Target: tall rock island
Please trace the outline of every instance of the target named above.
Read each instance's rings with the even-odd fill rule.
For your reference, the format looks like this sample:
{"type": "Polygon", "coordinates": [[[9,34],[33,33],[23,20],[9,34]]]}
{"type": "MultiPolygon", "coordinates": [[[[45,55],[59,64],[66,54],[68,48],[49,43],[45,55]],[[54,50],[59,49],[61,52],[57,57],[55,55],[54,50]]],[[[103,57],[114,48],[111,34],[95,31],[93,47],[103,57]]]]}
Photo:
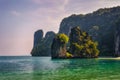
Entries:
{"type": "Polygon", "coordinates": [[[34,47],[38,45],[36,44],[40,44],[38,43],[42,40],[43,36],[43,30],[39,30],[35,32],[34,35],[34,47]]]}
{"type": "Polygon", "coordinates": [[[53,38],[54,38],[55,34],[54,32],[50,31],[46,33],[45,37],[43,37],[43,31],[41,30],[39,30],[35,32],[34,37],[34,45],[32,50],[31,53],[32,56],[50,56],[51,54],[50,55],[51,50],[51,46],[53,38]]]}
{"type": "Polygon", "coordinates": [[[63,34],[59,34],[56,36],[55,37],[53,40],[52,47],[51,45],[51,50],[52,58],[94,58],[98,57],[99,53],[99,50],[97,48],[97,43],[92,40],[92,38],[88,35],[89,34],[83,31],[81,31],[79,27],[75,27],[71,29],[71,32],[69,37],[68,39],[67,35],[63,34]],[[69,42],[70,44],[69,49],[66,48],[66,44],[69,42]],[[71,39],[70,40],[70,41],[67,40],[71,39]]]}
{"type": "Polygon", "coordinates": [[[66,45],[69,39],[65,34],[57,34],[53,40],[51,47],[51,52],[52,58],[66,58],[67,50],[66,49],[66,45]]]}

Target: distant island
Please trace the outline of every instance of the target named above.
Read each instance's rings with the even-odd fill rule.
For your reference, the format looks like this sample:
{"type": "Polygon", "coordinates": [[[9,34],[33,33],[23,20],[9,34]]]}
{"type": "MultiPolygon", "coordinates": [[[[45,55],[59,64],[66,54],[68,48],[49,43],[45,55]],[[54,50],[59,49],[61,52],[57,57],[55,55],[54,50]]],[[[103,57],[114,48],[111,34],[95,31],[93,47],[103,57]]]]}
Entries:
{"type": "Polygon", "coordinates": [[[79,14],[81,15],[76,15],[74,14],[68,17],[64,18],[60,24],[59,32],[57,34],[52,31],[47,32],[44,38],[43,36],[44,32],[41,30],[36,31],[34,35],[34,45],[32,50],[31,53],[32,56],[51,56],[54,58],[66,58],[70,57],[77,58],[94,58],[99,56],[106,57],[119,57],[120,55],[120,6],[116,6],[118,7],[100,9],[91,13],[85,15],[79,14]],[[80,27],[75,27],[78,26],[80,27]],[[62,43],[61,41],[62,38],[62,43]]]}

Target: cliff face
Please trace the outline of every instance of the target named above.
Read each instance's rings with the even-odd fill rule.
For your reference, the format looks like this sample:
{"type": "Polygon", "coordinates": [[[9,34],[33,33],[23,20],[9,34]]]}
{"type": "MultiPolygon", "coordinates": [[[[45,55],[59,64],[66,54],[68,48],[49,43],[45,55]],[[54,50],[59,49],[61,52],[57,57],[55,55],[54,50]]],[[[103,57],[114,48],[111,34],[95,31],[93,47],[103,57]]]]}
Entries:
{"type": "MultiPolygon", "coordinates": [[[[117,29],[116,26],[117,26],[115,21],[119,19],[120,17],[120,6],[117,7],[109,8],[100,9],[91,13],[85,15],[79,14],[81,15],[75,15],[75,14],[70,16],[63,19],[60,25],[59,32],[57,33],[66,33],[64,34],[69,35],[71,32],[71,28],[78,26],[80,26],[81,29],[87,32],[92,36],[93,40],[98,41],[99,44],[98,47],[100,51],[100,56],[118,56],[120,53],[120,33],[119,26],[117,29]]],[[[34,45],[33,49],[31,53],[33,56],[50,55],[51,49],[50,51],[50,47],[52,43],[52,41],[55,35],[54,32],[48,32],[44,38],[43,37],[43,33],[44,32],[40,31],[36,34],[40,35],[35,37],[36,39],[34,41],[34,45]]]]}
{"type": "Polygon", "coordinates": [[[115,36],[115,56],[120,56],[120,30],[118,31],[117,29],[115,36]]]}
{"type": "Polygon", "coordinates": [[[51,49],[52,58],[93,58],[98,57],[99,53],[99,49],[98,51],[96,42],[94,42],[90,36],[86,32],[82,31],[81,30],[79,27],[75,27],[71,29],[71,32],[69,37],[66,35],[62,33],[63,34],[60,34],[56,35],[54,39],[53,40],[52,44],[51,49]],[[66,48],[66,45],[69,41],[70,43],[69,49],[66,48]]]}
{"type": "MultiPolygon", "coordinates": [[[[115,36],[114,38],[115,32],[115,21],[119,18],[120,14],[120,8],[119,6],[117,7],[110,8],[100,9],[98,10],[92,13],[91,13],[84,15],[72,15],[68,17],[63,19],[60,25],[59,33],[64,33],[68,35],[69,35],[71,27],[72,28],[78,26],[80,26],[81,29],[87,32],[92,36],[94,40],[98,41],[99,45],[98,47],[100,51],[101,55],[100,53],[100,56],[114,56],[115,47],[114,44],[115,36]]],[[[117,47],[116,48],[117,50],[117,47]]]]}
{"type": "Polygon", "coordinates": [[[115,38],[115,56],[119,57],[120,55],[120,18],[116,23],[115,38]]]}
{"type": "Polygon", "coordinates": [[[88,33],[83,31],[78,27],[75,27],[71,29],[70,38],[69,36],[70,40],[70,47],[69,52],[74,56],[72,57],[86,58],[93,58],[98,57],[99,53],[99,50],[97,48],[97,43],[92,40],[91,35],[90,37],[88,33]]]}
{"type": "Polygon", "coordinates": [[[70,48],[69,50],[72,54],[74,54],[75,56],[79,56],[79,55],[77,55],[78,54],[78,52],[75,52],[75,46],[74,46],[74,43],[80,43],[80,36],[82,34],[81,31],[79,27],[75,27],[71,29],[71,33],[70,33],[70,48]],[[75,54],[74,54],[75,53],[75,54]],[[77,53],[77,54],[76,53],[77,53]]]}
{"type": "Polygon", "coordinates": [[[50,31],[46,33],[45,37],[43,37],[43,31],[41,30],[39,30],[35,32],[34,39],[34,45],[32,50],[31,53],[32,56],[50,56],[51,54],[50,55],[51,50],[51,46],[53,38],[54,38],[55,34],[54,32],[50,31]]]}
{"type": "Polygon", "coordinates": [[[52,58],[66,58],[67,51],[66,46],[67,43],[69,39],[65,34],[58,34],[54,37],[51,47],[51,52],[52,58]]]}
{"type": "Polygon", "coordinates": [[[35,32],[34,37],[34,47],[42,40],[43,36],[43,31],[41,30],[39,30],[35,32]]]}
{"type": "Polygon", "coordinates": [[[65,57],[66,53],[66,45],[63,43],[58,40],[60,39],[54,38],[51,48],[52,59],[53,58],[61,58],[65,57]]]}

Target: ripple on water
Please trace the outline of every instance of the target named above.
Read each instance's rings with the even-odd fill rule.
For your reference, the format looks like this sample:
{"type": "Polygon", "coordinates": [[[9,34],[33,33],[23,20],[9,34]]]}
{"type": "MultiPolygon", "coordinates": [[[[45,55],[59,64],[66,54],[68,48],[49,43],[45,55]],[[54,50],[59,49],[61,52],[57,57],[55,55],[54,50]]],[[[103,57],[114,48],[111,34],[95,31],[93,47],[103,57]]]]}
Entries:
{"type": "Polygon", "coordinates": [[[118,58],[117,60],[115,59],[102,58],[94,59],[61,59],[51,60],[51,58],[49,57],[16,57],[12,58],[7,57],[7,59],[5,58],[0,59],[0,80],[35,80],[39,80],[37,79],[44,80],[112,80],[110,79],[115,80],[120,79],[120,61],[118,58]]]}

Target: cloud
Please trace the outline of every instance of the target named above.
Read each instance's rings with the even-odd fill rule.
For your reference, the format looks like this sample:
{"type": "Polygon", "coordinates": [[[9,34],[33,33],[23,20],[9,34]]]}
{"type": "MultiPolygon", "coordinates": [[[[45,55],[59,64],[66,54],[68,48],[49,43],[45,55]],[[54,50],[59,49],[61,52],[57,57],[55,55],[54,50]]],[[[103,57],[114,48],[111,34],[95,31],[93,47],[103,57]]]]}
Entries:
{"type": "Polygon", "coordinates": [[[45,1],[39,0],[33,0],[31,1],[35,3],[33,4],[38,4],[36,8],[34,10],[30,11],[29,10],[26,14],[26,17],[29,17],[32,22],[33,23],[34,23],[40,27],[46,32],[50,30],[57,32],[59,28],[59,25],[62,19],[67,16],[69,15],[65,10],[65,6],[68,4],[69,0],[43,0],[45,1]]]}
{"type": "Polygon", "coordinates": [[[43,0],[45,1],[41,0],[31,0],[32,2],[38,5],[42,8],[45,7],[43,8],[47,8],[52,7],[50,8],[55,7],[59,7],[60,6],[61,7],[67,4],[69,0],[43,0]]]}
{"type": "Polygon", "coordinates": [[[12,13],[11,14],[15,16],[20,16],[22,14],[14,10],[10,12],[12,13]]]}

